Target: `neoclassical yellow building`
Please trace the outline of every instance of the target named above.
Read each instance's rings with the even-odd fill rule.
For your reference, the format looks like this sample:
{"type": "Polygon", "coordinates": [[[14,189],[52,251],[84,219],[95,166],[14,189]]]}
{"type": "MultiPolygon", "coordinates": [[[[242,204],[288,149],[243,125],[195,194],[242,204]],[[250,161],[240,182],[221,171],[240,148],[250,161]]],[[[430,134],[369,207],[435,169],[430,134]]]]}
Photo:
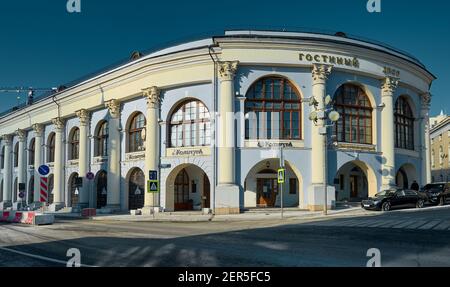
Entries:
{"type": "Polygon", "coordinates": [[[328,206],[332,209],[339,201],[359,201],[385,188],[396,186],[408,186],[416,179],[421,185],[431,181],[428,133],[428,115],[431,98],[429,90],[435,78],[419,60],[401,51],[379,44],[348,37],[344,34],[329,35],[309,33],[262,31],[228,31],[221,35],[170,47],[145,55],[136,55],[128,62],[53,93],[28,106],[0,115],[0,163],[0,209],[17,208],[21,200],[18,196],[19,186],[26,186],[26,204],[37,207],[40,199],[40,176],[37,170],[42,164],[50,167],[48,204],[51,210],[97,208],[101,213],[141,209],[143,213],[190,210],[196,210],[218,214],[238,213],[248,208],[280,207],[281,191],[277,178],[281,146],[286,160],[286,180],[283,190],[284,205],[303,209],[320,210],[324,205],[324,165],[327,157],[328,206]],[[318,108],[324,108],[324,99],[328,94],[333,98],[332,104],[341,116],[338,122],[328,128],[328,135],[309,119],[315,99],[318,108]],[[149,192],[151,178],[156,182],[157,192],[149,192]],[[95,179],[89,179],[87,173],[94,173],[95,179]],[[330,144],[324,145],[324,136],[330,144]]]}

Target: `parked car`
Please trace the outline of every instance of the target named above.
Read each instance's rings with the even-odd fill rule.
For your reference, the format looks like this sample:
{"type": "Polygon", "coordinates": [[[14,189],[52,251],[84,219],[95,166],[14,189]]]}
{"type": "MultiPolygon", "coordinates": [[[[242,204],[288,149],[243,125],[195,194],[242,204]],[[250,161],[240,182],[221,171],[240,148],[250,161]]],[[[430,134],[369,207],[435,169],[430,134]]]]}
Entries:
{"type": "Polygon", "coordinates": [[[372,198],[362,201],[361,205],[363,209],[370,210],[376,210],[389,211],[394,208],[409,207],[423,208],[424,204],[427,198],[418,192],[411,190],[397,189],[399,190],[386,190],[379,193],[372,198]]]}
{"type": "Polygon", "coordinates": [[[428,184],[422,188],[421,192],[425,194],[429,203],[437,205],[443,205],[447,202],[445,201],[450,198],[450,183],[435,183],[431,184],[428,184]]]}

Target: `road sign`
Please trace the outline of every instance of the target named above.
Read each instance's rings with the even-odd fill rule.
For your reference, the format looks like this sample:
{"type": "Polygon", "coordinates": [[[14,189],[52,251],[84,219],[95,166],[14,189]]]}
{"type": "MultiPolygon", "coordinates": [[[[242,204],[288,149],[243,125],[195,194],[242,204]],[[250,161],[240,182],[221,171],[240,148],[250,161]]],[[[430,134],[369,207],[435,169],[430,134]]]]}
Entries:
{"type": "Polygon", "coordinates": [[[158,179],[158,172],[154,170],[150,170],[149,173],[149,180],[153,181],[157,181],[158,179]]]}
{"type": "Polygon", "coordinates": [[[46,176],[50,173],[50,169],[49,166],[45,165],[41,165],[38,169],[39,174],[42,176],[46,176]]]}
{"type": "Polygon", "coordinates": [[[149,180],[147,186],[147,192],[150,193],[158,193],[159,191],[159,181],[155,180],[149,180]]]}
{"type": "Polygon", "coordinates": [[[280,184],[284,184],[285,182],[285,169],[279,169],[278,172],[278,183],[280,184]]]}
{"type": "Polygon", "coordinates": [[[24,197],[25,199],[25,193],[24,192],[20,192],[19,194],[19,198],[23,199],[24,197]]]}
{"type": "Polygon", "coordinates": [[[94,173],[90,172],[89,171],[86,175],[86,178],[89,180],[93,180],[95,177],[94,173]]]}
{"type": "Polygon", "coordinates": [[[48,178],[46,177],[41,177],[40,182],[40,202],[42,203],[46,203],[48,199],[48,178]]]}

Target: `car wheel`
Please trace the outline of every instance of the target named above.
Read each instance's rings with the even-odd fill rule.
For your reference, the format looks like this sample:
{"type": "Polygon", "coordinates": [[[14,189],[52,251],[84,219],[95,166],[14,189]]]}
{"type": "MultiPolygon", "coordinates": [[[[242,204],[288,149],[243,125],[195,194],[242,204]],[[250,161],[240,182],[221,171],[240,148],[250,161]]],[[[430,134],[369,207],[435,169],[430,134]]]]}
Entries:
{"type": "Polygon", "coordinates": [[[391,204],[388,202],[384,202],[386,203],[383,203],[382,207],[382,211],[387,212],[391,210],[391,204]]]}
{"type": "Polygon", "coordinates": [[[424,201],[421,199],[419,199],[416,204],[416,208],[423,208],[424,206],[424,201]]]}
{"type": "Polygon", "coordinates": [[[444,196],[441,196],[439,200],[439,206],[443,206],[445,204],[445,200],[444,196]]]}

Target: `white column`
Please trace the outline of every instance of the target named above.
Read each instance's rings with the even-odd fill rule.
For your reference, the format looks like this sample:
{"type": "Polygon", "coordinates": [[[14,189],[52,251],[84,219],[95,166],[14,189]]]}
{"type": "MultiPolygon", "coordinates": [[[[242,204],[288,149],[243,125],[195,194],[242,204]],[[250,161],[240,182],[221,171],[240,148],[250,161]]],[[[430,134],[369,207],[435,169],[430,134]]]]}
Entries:
{"type": "Polygon", "coordinates": [[[43,138],[44,126],[40,124],[34,124],[32,127],[34,131],[35,136],[34,167],[34,202],[39,204],[40,200],[40,175],[38,172],[39,167],[44,163],[42,154],[43,138]]]}
{"type": "Polygon", "coordinates": [[[59,210],[65,206],[64,199],[64,172],[64,165],[63,161],[64,159],[63,138],[63,134],[65,127],[65,120],[60,118],[56,118],[52,120],[54,125],[55,135],[55,151],[54,174],[54,202],[51,207],[51,210],[59,210]]]}
{"type": "MultiPolygon", "coordinates": [[[[160,140],[159,133],[159,125],[158,121],[159,117],[160,99],[160,90],[156,87],[152,87],[143,90],[143,94],[147,101],[146,125],[145,140],[145,170],[144,172],[146,185],[149,180],[149,171],[157,171],[159,179],[160,181],[159,165],[160,153],[159,144],[160,140]]],[[[154,208],[159,206],[159,194],[149,193],[147,191],[147,186],[145,186],[145,200],[143,213],[150,213],[154,210],[154,208]]]]}
{"type": "Polygon", "coordinates": [[[381,89],[382,101],[384,106],[381,114],[382,120],[382,125],[381,129],[382,133],[382,144],[381,148],[383,157],[382,185],[383,189],[387,189],[395,187],[396,183],[395,178],[395,152],[394,129],[394,100],[393,102],[394,93],[398,85],[398,78],[387,77],[383,80],[381,89]]]}
{"type": "Polygon", "coordinates": [[[26,180],[25,153],[25,143],[27,134],[26,131],[20,129],[16,131],[16,135],[17,135],[19,140],[18,142],[19,146],[18,155],[18,182],[17,189],[18,190],[12,191],[16,193],[17,202],[23,201],[21,200],[19,196],[19,186],[22,182],[22,184],[26,184],[26,180]]]}
{"type": "Polygon", "coordinates": [[[121,169],[120,165],[121,147],[120,124],[120,102],[114,99],[109,101],[105,105],[109,111],[108,131],[109,131],[107,144],[108,162],[107,189],[107,205],[106,209],[113,211],[120,210],[120,203],[121,169]]]}
{"type": "Polygon", "coordinates": [[[422,94],[421,117],[421,125],[420,130],[421,142],[422,172],[421,181],[422,186],[431,183],[431,161],[430,138],[430,129],[429,114],[432,97],[428,91],[427,93],[422,94]]]}
{"type": "Polygon", "coordinates": [[[89,161],[89,143],[88,138],[90,118],[90,114],[87,110],[83,109],[76,112],[77,117],[79,118],[80,124],[79,129],[80,133],[79,146],[79,175],[83,181],[82,186],[79,190],[79,202],[78,204],[80,209],[89,207],[89,182],[86,178],[86,175],[89,171],[90,162],[89,161]]]}
{"type": "Polygon", "coordinates": [[[11,160],[12,154],[12,142],[13,138],[12,135],[3,135],[1,140],[5,143],[4,165],[3,198],[2,209],[12,206],[12,158],[11,160]]]}
{"type": "MultiPolygon", "coordinates": [[[[324,210],[325,192],[324,187],[325,179],[324,175],[325,157],[325,148],[324,144],[326,136],[321,133],[320,129],[323,125],[323,119],[319,118],[316,124],[312,124],[311,131],[311,143],[312,147],[311,156],[311,177],[312,183],[308,191],[309,194],[308,199],[308,209],[315,211],[320,211],[324,210]]],[[[326,82],[332,71],[333,65],[314,64],[312,68],[312,96],[318,103],[317,109],[323,111],[325,106],[326,88],[326,82]]],[[[327,194],[328,208],[331,209],[331,202],[334,198],[334,192],[330,192],[330,187],[328,184],[327,189],[327,194]]]]}
{"type": "Polygon", "coordinates": [[[218,163],[217,167],[218,185],[215,191],[215,214],[233,214],[240,213],[240,187],[236,185],[235,176],[235,148],[234,109],[235,102],[234,83],[235,76],[240,62],[236,61],[219,62],[219,74],[220,86],[218,104],[219,117],[216,122],[217,143],[218,155],[218,163]]]}

